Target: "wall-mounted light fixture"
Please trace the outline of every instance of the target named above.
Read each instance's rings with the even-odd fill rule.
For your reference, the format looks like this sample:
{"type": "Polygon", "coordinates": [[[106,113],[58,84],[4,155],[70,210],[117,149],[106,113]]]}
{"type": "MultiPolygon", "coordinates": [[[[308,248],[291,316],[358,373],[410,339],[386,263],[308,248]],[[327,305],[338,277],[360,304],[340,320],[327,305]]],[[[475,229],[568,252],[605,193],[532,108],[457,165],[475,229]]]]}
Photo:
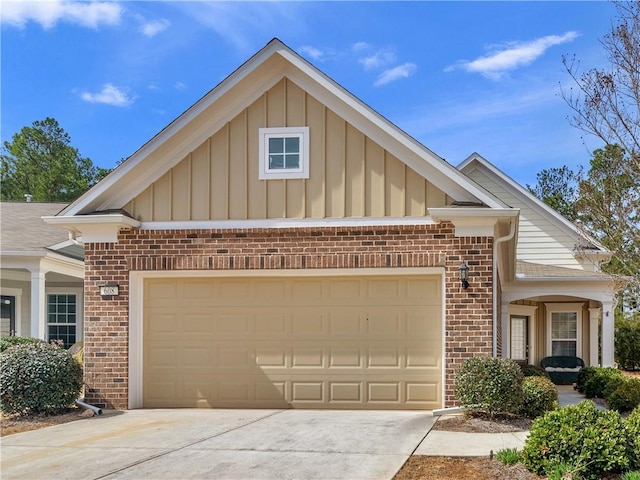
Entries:
{"type": "Polygon", "coordinates": [[[463,289],[467,289],[469,285],[468,279],[469,269],[468,265],[464,262],[460,265],[459,270],[459,278],[463,289]]]}
{"type": "Polygon", "coordinates": [[[101,296],[115,296],[119,295],[119,286],[117,285],[100,285],[99,287],[101,296]]]}

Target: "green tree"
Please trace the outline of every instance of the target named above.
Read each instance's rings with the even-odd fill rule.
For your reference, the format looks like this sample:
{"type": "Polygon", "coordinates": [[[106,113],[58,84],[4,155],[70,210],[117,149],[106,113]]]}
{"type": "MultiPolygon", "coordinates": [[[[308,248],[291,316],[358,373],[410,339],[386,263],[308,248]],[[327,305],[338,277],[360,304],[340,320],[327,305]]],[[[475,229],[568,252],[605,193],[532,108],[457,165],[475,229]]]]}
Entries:
{"type": "Polygon", "coordinates": [[[70,145],[70,137],[55,119],[48,117],[41,121],[36,121],[30,126],[26,126],[13,136],[11,141],[5,141],[2,150],[0,172],[1,189],[0,191],[2,200],[22,201],[27,193],[32,195],[34,201],[41,201],[45,202],[60,201],[64,202],[73,201],[99,180],[99,175],[104,175],[103,169],[97,169],[89,158],[82,157],[77,149],[70,145]]]}
{"type": "Polygon", "coordinates": [[[583,222],[585,230],[589,232],[614,254],[611,261],[603,266],[603,270],[615,276],[623,276],[630,280],[626,288],[622,293],[623,299],[618,305],[623,308],[637,308],[640,290],[640,179],[634,175],[628,167],[629,158],[624,149],[616,145],[608,145],[604,148],[596,150],[590,162],[590,167],[585,177],[579,184],[579,195],[575,205],[578,216],[583,222]]]}
{"type": "Polygon", "coordinates": [[[578,198],[578,184],[581,178],[581,171],[575,172],[565,166],[562,167],[546,169],[538,173],[536,177],[537,183],[533,186],[527,185],[528,190],[569,220],[574,221],[577,219],[577,214],[575,204],[578,198]]]}

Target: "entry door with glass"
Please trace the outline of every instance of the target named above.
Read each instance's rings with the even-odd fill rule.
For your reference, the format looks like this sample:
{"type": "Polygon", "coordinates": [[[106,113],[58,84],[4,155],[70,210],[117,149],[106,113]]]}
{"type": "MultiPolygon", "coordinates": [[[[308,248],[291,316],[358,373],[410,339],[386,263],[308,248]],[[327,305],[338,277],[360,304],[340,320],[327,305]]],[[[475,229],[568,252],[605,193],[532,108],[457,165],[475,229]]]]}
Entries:
{"type": "Polygon", "coordinates": [[[15,296],[8,296],[2,295],[0,302],[0,309],[1,313],[0,318],[0,336],[16,336],[15,311],[15,296]]]}
{"type": "Polygon", "coordinates": [[[510,333],[510,358],[519,362],[528,362],[528,316],[519,316],[513,315],[511,316],[510,333]]]}

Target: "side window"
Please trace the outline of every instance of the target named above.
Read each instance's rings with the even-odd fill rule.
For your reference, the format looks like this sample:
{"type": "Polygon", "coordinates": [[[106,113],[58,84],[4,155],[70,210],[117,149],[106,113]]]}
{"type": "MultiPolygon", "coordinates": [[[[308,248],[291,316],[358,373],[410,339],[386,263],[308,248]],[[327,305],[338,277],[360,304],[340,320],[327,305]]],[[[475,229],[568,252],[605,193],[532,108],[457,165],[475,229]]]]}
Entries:
{"type": "Polygon", "coordinates": [[[76,343],[77,335],[77,319],[78,315],[77,306],[77,296],[74,294],[47,294],[47,337],[48,341],[57,340],[62,340],[64,348],[68,348],[76,343]]]}
{"type": "Polygon", "coordinates": [[[259,178],[263,180],[274,179],[300,179],[309,178],[309,127],[279,127],[275,128],[259,128],[259,178]]]}

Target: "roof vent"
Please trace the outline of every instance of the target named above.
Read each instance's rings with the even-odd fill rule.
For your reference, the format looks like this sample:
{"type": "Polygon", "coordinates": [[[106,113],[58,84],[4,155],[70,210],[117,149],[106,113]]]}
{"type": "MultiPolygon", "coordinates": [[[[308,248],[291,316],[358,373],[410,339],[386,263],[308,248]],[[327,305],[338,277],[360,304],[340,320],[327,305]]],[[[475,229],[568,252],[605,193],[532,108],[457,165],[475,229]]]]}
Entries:
{"type": "Polygon", "coordinates": [[[32,201],[33,195],[31,194],[24,194],[25,199],[27,203],[31,203],[32,201]]]}

